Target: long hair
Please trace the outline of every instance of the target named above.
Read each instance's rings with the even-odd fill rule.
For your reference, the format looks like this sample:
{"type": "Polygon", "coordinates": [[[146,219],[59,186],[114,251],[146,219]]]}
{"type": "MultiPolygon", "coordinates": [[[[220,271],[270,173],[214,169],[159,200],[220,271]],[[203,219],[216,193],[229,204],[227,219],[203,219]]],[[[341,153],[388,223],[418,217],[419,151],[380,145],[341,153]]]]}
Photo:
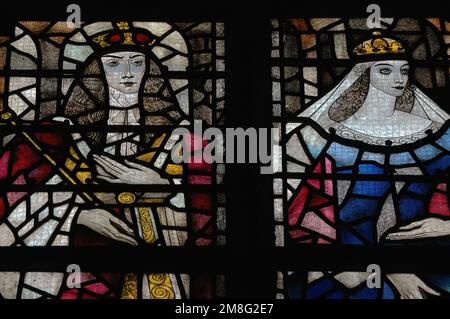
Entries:
{"type": "MultiPolygon", "coordinates": [[[[328,115],[330,119],[336,122],[342,122],[354,115],[362,106],[368,94],[370,83],[370,68],[367,68],[362,74],[358,80],[353,83],[329,108],[328,115]]],[[[414,93],[415,87],[408,81],[403,94],[396,99],[395,108],[396,110],[400,110],[406,112],[411,112],[414,104],[414,93]]]]}
{"type": "MultiPolygon", "coordinates": [[[[108,95],[108,89],[105,78],[102,74],[103,70],[98,61],[94,59],[86,65],[82,71],[82,76],[75,80],[68,93],[68,97],[63,107],[63,114],[72,119],[74,123],[84,126],[88,125],[101,129],[84,132],[86,138],[93,148],[97,149],[102,147],[104,140],[104,128],[107,124],[109,100],[108,95]]],[[[139,101],[141,107],[141,125],[176,125],[182,120],[182,113],[167,78],[162,71],[162,67],[158,66],[156,62],[146,56],[147,64],[147,69],[143,79],[143,87],[140,88],[139,101]]],[[[144,136],[144,142],[150,142],[155,135],[147,132],[144,136]]]]}
{"type": "MultiPolygon", "coordinates": [[[[69,92],[69,96],[63,110],[64,114],[72,119],[76,124],[84,126],[86,125],[101,124],[105,121],[107,115],[106,108],[106,89],[100,75],[101,74],[100,67],[97,61],[93,60],[90,64],[87,65],[83,72],[83,76],[79,78],[72,84],[72,88],[69,92]]],[[[90,132],[85,132],[87,138],[91,143],[93,147],[99,144],[102,138],[102,132],[90,132]]]]}

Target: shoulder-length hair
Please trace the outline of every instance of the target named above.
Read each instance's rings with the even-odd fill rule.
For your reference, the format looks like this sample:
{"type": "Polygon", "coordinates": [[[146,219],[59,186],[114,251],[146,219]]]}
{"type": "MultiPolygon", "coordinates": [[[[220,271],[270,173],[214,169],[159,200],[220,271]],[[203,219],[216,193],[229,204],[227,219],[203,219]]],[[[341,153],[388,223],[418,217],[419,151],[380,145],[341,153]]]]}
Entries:
{"type": "MultiPolygon", "coordinates": [[[[104,133],[108,117],[108,109],[109,105],[108,88],[101,63],[96,59],[92,59],[82,70],[81,75],[75,80],[68,92],[68,97],[63,107],[63,114],[71,119],[74,123],[84,126],[88,125],[95,127],[95,130],[83,132],[87,139],[94,148],[99,148],[104,142],[104,133]]],[[[146,55],[147,67],[139,92],[139,106],[141,110],[141,117],[140,122],[144,125],[176,125],[182,120],[182,113],[177,100],[162,66],[146,55]]],[[[152,140],[154,134],[146,133],[143,141],[148,142],[152,140]]]]}

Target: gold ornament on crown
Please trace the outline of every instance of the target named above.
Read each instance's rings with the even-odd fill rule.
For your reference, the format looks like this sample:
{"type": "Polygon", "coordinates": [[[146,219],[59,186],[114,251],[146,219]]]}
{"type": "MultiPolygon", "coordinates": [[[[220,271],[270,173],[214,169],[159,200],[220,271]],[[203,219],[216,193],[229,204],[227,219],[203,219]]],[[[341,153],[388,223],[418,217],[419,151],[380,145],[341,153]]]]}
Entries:
{"type": "MultiPolygon", "coordinates": [[[[130,29],[128,22],[117,22],[116,24],[118,29],[122,32],[123,38],[123,40],[119,43],[117,44],[128,45],[141,45],[144,43],[136,43],[133,39],[133,35],[130,29]]],[[[95,36],[92,40],[93,42],[97,44],[101,47],[104,48],[108,47],[112,45],[112,43],[108,42],[108,36],[112,30],[111,31],[95,36]]],[[[149,39],[149,40],[146,44],[151,46],[152,45],[156,42],[156,39],[149,39]]]]}
{"type": "Polygon", "coordinates": [[[406,53],[405,49],[401,43],[394,39],[385,37],[382,37],[380,31],[376,31],[371,34],[375,37],[365,41],[357,46],[353,51],[355,55],[360,56],[376,54],[397,54],[406,53]]]}

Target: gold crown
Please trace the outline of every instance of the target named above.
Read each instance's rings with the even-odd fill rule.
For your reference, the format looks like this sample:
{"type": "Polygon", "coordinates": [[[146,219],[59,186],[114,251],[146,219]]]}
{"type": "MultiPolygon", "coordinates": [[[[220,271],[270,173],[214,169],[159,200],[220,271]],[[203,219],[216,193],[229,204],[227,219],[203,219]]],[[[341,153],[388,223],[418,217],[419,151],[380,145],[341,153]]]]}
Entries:
{"type": "Polygon", "coordinates": [[[149,45],[153,45],[156,41],[153,37],[147,30],[141,29],[130,29],[128,22],[116,22],[117,28],[109,31],[96,36],[91,40],[102,48],[113,46],[128,45],[138,45],[142,46],[149,45]]]}
{"type": "Polygon", "coordinates": [[[382,37],[381,32],[376,31],[371,34],[375,37],[371,39],[365,41],[357,46],[353,51],[356,56],[360,56],[376,54],[401,54],[406,52],[406,51],[402,44],[396,40],[391,38],[382,37]]]}

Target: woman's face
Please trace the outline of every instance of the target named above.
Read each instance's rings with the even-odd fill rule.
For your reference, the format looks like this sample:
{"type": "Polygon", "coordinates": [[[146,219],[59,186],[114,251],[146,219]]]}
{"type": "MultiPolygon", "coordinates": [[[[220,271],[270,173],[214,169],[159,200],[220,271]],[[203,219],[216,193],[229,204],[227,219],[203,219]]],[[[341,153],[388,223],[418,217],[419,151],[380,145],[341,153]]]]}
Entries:
{"type": "Polygon", "coordinates": [[[370,73],[370,81],[373,86],[378,89],[390,95],[398,97],[402,95],[405,89],[409,76],[409,65],[407,61],[398,60],[400,61],[393,60],[391,61],[380,61],[371,66],[370,73]]]}
{"type": "Polygon", "coordinates": [[[146,67],[144,54],[139,52],[127,51],[116,52],[103,55],[101,59],[106,76],[106,79],[109,86],[125,94],[137,93],[139,89],[146,67]]]}

